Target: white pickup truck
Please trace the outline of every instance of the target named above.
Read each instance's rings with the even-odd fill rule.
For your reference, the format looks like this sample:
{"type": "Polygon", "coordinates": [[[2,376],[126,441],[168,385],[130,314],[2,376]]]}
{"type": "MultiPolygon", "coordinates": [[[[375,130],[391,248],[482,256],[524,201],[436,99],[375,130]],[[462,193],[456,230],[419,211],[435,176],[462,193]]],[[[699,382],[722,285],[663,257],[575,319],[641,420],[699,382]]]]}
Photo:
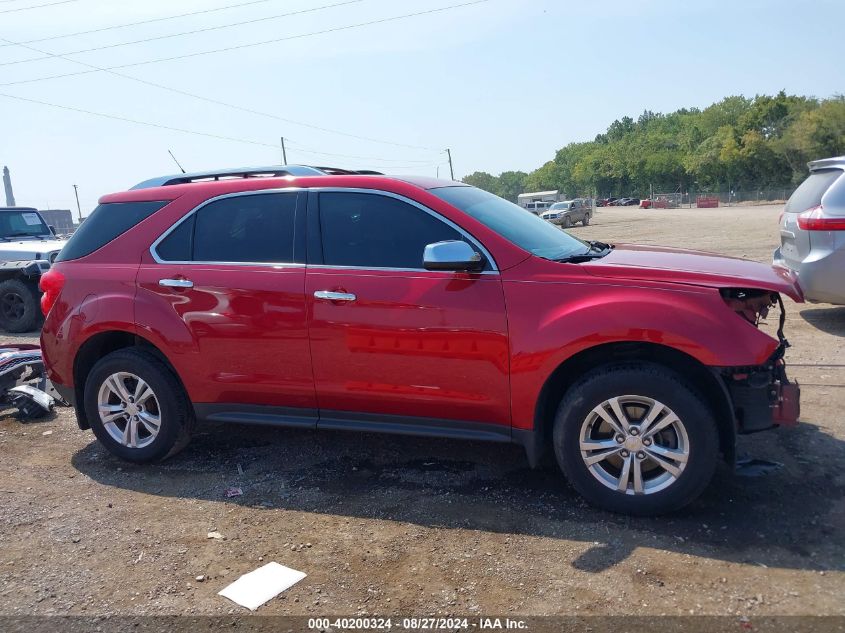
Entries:
{"type": "Polygon", "coordinates": [[[39,281],[41,274],[48,269],[66,241],[57,238],[52,227],[48,226],[36,209],[25,207],[0,207],[0,328],[9,332],[25,332],[34,330],[41,321],[39,281]]]}

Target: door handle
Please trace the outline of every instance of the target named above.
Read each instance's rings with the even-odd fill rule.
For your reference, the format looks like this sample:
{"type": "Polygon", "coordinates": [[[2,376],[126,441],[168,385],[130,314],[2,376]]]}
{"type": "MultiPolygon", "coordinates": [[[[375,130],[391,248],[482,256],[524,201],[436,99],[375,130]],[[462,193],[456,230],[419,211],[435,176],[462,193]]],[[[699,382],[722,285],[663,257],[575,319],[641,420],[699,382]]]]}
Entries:
{"type": "Polygon", "coordinates": [[[193,282],[187,279],[159,279],[159,285],[163,287],[182,288],[191,288],[194,286],[193,282]]]}
{"type": "Polygon", "coordinates": [[[314,291],[314,298],[318,299],[341,302],[351,302],[356,300],[356,295],[351,293],[328,291],[314,291]]]}

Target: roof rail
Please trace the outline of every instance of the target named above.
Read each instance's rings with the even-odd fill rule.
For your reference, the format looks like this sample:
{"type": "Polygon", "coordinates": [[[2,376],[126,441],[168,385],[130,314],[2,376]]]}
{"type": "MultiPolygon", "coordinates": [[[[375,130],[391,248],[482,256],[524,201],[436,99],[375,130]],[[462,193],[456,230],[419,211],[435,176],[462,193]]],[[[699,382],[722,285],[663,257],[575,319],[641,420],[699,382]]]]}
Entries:
{"type": "Polygon", "coordinates": [[[813,170],[822,169],[832,167],[837,167],[841,168],[845,163],[845,156],[840,156],[838,157],[834,157],[823,159],[815,160],[808,163],[809,170],[813,170]]]}
{"type": "Polygon", "coordinates": [[[327,175],[383,175],[382,172],[371,170],[352,170],[334,167],[319,166],[314,168],[322,172],[327,175]]]}
{"type": "Polygon", "coordinates": [[[206,181],[217,181],[224,179],[297,176],[344,175],[382,175],[378,171],[364,170],[356,171],[331,167],[315,167],[303,165],[278,165],[274,166],[245,168],[237,168],[178,174],[153,178],[137,184],[130,189],[143,189],[155,187],[206,181]]]}

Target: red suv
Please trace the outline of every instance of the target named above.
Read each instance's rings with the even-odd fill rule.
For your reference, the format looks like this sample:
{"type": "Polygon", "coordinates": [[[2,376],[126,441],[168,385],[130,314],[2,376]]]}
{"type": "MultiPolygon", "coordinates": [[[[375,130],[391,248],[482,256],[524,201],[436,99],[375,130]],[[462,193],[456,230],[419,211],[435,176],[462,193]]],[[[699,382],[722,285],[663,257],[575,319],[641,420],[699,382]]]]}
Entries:
{"type": "Polygon", "coordinates": [[[518,443],[524,446],[532,467],[550,450],[573,486],[592,503],[617,511],[646,515],[676,509],[692,501],[708,484],[720,454],[732,462],[736,435],[797,422],[799,391],[785,376],[782,294],[802,300],[792,272],[749,261],[675,249],[582,241],[501,198],[458,182],[354,173],[337,169],[286,166],[159,178],[105,198],[65,246],[43,282],[43,352],[52,382],[75,406],[80,429],[90,428],[110,452],[132,462],[149,462],[171,456],[187,444],[195,424],[204,421],[382,432],[518,443]],[[777,304],[782,311],[777,340],[756,325],[777,304]]]}

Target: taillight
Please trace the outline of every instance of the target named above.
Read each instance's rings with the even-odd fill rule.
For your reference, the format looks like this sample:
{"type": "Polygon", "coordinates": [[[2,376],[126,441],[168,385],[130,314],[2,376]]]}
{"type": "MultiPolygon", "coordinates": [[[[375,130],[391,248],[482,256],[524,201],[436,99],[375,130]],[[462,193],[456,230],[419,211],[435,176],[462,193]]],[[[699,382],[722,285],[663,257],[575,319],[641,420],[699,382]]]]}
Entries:
{"type": "Polygon", "coordinates": [[[42,312],[46,317],[56,301],[65,282],[65,276],[54,268],[43,274],[38,285],[43,294],[41,298],[41,306],[42,312]]]}
{"type": "Polygon", "coordinates": [[[810,231],[832,231],[845,230],[845,217],[829,218],[831,217],[823,217],[823,206],[817,206],[799,214],[797,220],[799,228],[810,231]]]}

